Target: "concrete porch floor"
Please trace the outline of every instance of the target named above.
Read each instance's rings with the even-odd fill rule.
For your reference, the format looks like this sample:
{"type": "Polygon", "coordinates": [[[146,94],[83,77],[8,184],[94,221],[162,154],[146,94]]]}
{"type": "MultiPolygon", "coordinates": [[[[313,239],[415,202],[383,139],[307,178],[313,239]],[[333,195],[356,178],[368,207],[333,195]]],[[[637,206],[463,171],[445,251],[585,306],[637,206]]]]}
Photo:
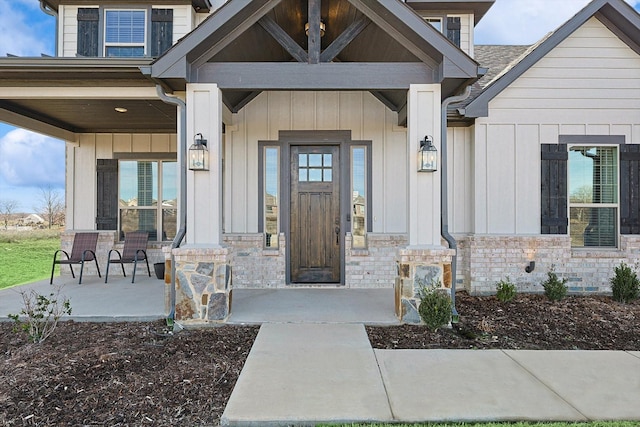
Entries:
{"type": "Polygon", "coordinates": [[[231,315],[228,322],[232,324],[293,323],[357,323],[371,325],[383,325],[400,324],[394,313],[394,289],[357,289],[335,288],[288,288],[284,289],[233,289],[231,315]]]}
{"type": "MultiPolygon", "coordinates": [[[[233,291],[231,315],[227,322],[234,324],[289,323],[340,323],[395,324],[399,323],[394,314],[394,295],[392,289],[299,288],[280,289],[237,289],[233,291]]],[[[104,278],[85,274],[82,285],[70,276],[61,276],[54,278],[54,285],[49,285],[49,279],[0,290],[0,321],[8,320],[7,314],[18,314],[23,306],[21,292],[33,291],[46,296],[60,289],[60,295],[70,299],[72,314],[63,318],[78,321],[149,321],[166,318],[167,314],[165,307],[165,282],[143,274],[139,270],[135,283],[131,283],[131,277],[109,276],[109,283],[104,284],[104,278]]]]}

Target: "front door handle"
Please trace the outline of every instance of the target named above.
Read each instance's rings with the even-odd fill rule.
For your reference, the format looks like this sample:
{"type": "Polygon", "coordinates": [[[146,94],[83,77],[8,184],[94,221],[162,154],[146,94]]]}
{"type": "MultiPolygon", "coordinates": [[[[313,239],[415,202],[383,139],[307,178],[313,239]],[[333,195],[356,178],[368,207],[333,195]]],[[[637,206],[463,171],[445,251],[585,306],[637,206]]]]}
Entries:
{"type": "Polygon", "coordinates": [[[336,238],[336,245],[339,245],[339,238],[340,228],[336,226],[335,228],[336,238]]]}

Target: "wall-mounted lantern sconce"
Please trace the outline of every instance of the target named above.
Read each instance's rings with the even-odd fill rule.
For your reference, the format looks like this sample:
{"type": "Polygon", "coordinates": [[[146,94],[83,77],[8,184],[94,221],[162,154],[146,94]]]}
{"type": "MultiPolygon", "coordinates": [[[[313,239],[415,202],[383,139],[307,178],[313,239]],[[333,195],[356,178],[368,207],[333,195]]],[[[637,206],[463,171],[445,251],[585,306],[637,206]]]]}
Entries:
{"type": "Polygon", "coordinates": [[[194,137],[194,144],[191,145],[189,149],[189,169],[194,171],[198,170],[202,170],[206,171],[209,170],[209,153],[207,147],[207,140],[203,139],[203,135],[201,133],[197,133],[194,137]]]}
{"type": "Polygon", "coordinates": [[[438,161],[437,150],[433,144],[431,136],[425,136],[423,140],[420,141],[420,147],[418,153],[418,172],[433,172],[437,171],[437,159],[438,161]]]}
{"type": "Polygon", "coordinates": [[[525,271],[526,273],[530,273],[534,271],[535,267],[535,261],[530,261],[528,265],[525,267],[525,271]]]}

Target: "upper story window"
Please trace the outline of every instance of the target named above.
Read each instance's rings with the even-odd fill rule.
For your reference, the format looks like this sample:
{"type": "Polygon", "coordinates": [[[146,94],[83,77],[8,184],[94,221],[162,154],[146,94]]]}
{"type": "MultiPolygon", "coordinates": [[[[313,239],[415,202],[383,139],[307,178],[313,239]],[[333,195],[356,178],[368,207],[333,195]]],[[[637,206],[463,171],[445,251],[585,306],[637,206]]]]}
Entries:
{"type": "Polygon", "coordinates": [[[150,9],[146,8],[134,9],[115,9],[79,8],[77,16],[78,23],[77,36],[77,55],[87,57],[105,56],[110,57],[142,57],[146,56],[157,57],[170,48],[173,42],[173,9],[150,9]]]}
{"type": "Polygon", "coordinates": [[[425,16],[424,20],[446,36],[452,43],[459,47],[460,47],[461,21],[460,17],[446,17],[446,19],[442,17],[433,17],[425,16]]]}
{"type": "Polygon", "coordinates": [[[442,32],[443,28],[442,22],[442,18],[424,17],[425,21],[431,25],[439,31],[442,32]]]}
{"type": "Polygon", "coordinates": [[[146,10],[105,10],[104,52],[104,56],[110,57],[114,56],[121,57],[139,57],[144,56],[145,52],[146,16],[146,10]]]}

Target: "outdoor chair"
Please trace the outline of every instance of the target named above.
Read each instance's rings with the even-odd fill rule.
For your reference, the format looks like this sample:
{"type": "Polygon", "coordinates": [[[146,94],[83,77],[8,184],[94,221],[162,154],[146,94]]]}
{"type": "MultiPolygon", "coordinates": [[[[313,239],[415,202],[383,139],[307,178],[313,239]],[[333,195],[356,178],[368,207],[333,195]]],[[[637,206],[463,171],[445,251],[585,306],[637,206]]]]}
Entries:
{"type": "Polygon", "coordinates": [[[75,278],[75,276],[72,265],[77,264],[81,265],[79,280],[79,284],[82,284],[83,271],[85,262],[94,261],[96,265],[98,276],[101,277],[101,275],[97,261],[95,252],[98,238],[98,232],[91,232],[87,233],[75,233],[71,254],[70,256],[65,250],[57,250],[54,254],[50,284],[52,284],[56,264],[66,264],[70,266],[72,277],[75,278]],[[66,257],[64,260],[60,254],[60,259],[57,259],[59,253],[63,253],[66,257]]]}
{"type": "Polygon", "coordinates": [[[148,232],[142,231],[130,232],[125,234],[123,253],[115,249],[111,249],[108,254],[108,259],[105,278],[105,283],[107,283],[110,263],[120,263],[124,277],[126,277],[126,274],[124,266],[125,263],[134,263],[132,282],[134,284],[137,267],[137,263],[144,260],[147,268],[149,277],[151,277],[151,275],[146,252],[149,233],[148,232]],[[112,252],[116,253],[118,257],[113,259],[111,257],[112,252]]]}

